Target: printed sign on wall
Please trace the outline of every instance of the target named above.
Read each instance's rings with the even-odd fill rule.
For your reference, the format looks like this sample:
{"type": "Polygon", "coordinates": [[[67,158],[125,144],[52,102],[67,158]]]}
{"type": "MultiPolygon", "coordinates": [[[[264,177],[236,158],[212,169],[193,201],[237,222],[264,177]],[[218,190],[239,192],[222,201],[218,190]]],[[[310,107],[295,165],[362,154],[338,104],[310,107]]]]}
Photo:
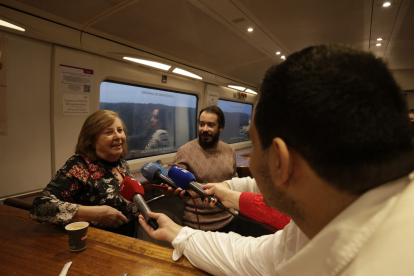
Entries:
{"type": "Polygon", "coordinates": [[[206,100],[207,106],[216,106],[218,103],[219,95],[220,94],[216,92],[212,92],[208,91],[206,96],[206,100]]]}
{"type": "Polygon", "coordinates": [[[90,94],[92,90],[93,76],[94,71],[90,69],[76,67],[60,64],[60,72],[61,92],[67,92],[86,93],[90,94]]]}
{"type": "Polygon", "coordinates": [[[64,94],[63,97],[63,114],[66,115],[88,115],[89,113],[89,95],[73,94],[64,94]]]}

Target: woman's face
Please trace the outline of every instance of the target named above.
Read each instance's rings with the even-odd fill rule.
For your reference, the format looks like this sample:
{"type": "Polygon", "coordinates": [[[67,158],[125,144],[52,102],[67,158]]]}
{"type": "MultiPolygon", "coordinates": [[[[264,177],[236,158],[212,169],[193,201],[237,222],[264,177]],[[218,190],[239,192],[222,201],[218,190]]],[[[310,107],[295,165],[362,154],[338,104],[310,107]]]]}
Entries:
{"type": "Polygon", "coordinates": [[[126,142],[126,138],[120,119],[116,118],[113,124],[100,132],[96,134],[95,141],[93,145],[98,156],[103,159],[110,162],[114,162],[118,160],[121,155],[123,150],[123,146],[126,142]]]}
{"type": "Polygon", "coordinates": [[[153,115],[151,119],[151,125],[152,129],[157,129],[159,128],[158,123],[158,119],[159,111],[160,110],[156,109],[153,111],[153,115]]]}

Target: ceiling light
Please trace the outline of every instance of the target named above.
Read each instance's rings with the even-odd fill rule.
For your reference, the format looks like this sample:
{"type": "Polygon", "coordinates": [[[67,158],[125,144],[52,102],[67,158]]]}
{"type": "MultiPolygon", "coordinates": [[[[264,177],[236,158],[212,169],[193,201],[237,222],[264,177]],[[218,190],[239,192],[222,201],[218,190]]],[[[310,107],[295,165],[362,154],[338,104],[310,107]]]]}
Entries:
{"type": "Polygon", "coordinates": [[[0,21],[0,26],[5,26],[3,27],[11,28],[16,30],[23,31],[24,33],[25,29],[22,28],[8,22],[1,20],[0,21]]]}
{"type": "Polygon", "coordinates": [[[283,55],[282,57],[281,55],[281,59],[285,59],[287,58],[283,55]]]}
{"type": "Polygon", "coordinates": [[[247,88],[244,87],[231,85],[228,85],[228,87],[238,90],[243,91],[247,88]]]}
{"type": "Polygon", "coordinates": [[[258,93],[250,89],[246,89],[245,92],[255,94],[256,94],[258,93]]]}
{"type": "Polygon", "coordinates": [[[253,28],[247,28],[249,29],[246,31],[251,32],[253,31],[253,28]]]}
{"type": "Polygon", "coordinates": [[[184,70],[182,69],[176,68],[171,72],[183,75],[194,78],[198,79],[202,79],[203,78],[199,76],[184,70]]]}
{"type": "Polygon", "coordinates": [[[280,55],[282,53],[279,51],[275,53],[277,54],[275,55],[280,55]]]}
{"type": "Polygon", "coordinates": [[[388,7],[391,6],[391,2],[385,2],[385,4],[384,2],[382,6],[384,7],[388,7]]]}
{"type": "Polygon", "coordinates": [[[377,43],[376,46],[381,46],[382,44],[381,43],[377,43]]]}
{"type": "Polygon", "coordinates": [[[138,63],[146,65],[152,67],[168,71],[171,67],[171,66],[164,64],[156,62],[139,59],[127,57],[123,57],[124,59],[132,61],[138,63]]]}
{"type": "Polygon", "coordinates": [[[380,38],[377,38],[377,41],[382,41],[384,39],[380,38]]]}

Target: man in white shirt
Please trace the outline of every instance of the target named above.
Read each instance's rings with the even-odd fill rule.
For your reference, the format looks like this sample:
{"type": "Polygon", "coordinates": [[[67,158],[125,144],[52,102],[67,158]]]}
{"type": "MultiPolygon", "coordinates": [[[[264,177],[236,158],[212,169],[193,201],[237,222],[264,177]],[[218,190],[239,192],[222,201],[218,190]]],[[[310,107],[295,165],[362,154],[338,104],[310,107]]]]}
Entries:
{"type": "MultiPolygon", "coordinates": [[[[140,217],[140,223],[152,237],[170,242],[174,245],[173,260],[185,255],[193,265],[216,275],[414,275],[414,267],[412,259],[414,255],[414,188],[412,171],[414,167],[414,148],[411,139],[411,126],[406,114],[408,110],[400,89],[382,61],[371,54],[336,45],[325,45],[307,48],[288,57],[283,63],[271,67],[264,76],[249,133],[253,144],[250,162],[250,169],[267,205],[288,215],[293,220],[284,229],[273,234],[257,238],[243,237],[233,233],[228,234],[205,232],[176,225],[163,214],[149,213],[150,217],[156,218],[161,228],[155,231],[140,217]]],[[[205,192],[219,197],[226,206],[231,206],[229,199],[219,192],[220,188],[213,188],[205,192]]]]}

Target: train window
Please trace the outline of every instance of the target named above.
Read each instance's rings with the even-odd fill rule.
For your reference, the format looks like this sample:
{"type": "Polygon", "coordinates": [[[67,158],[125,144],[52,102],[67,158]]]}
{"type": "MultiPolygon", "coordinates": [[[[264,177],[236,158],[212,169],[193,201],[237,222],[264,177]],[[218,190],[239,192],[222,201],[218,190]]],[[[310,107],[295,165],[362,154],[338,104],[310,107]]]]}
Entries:
{"type": "Polygon", "coordinates": [[[253,107],[253,105],[251,104],[242,103],[224,100],[218,100],[218,105],[222,110],[225,116],[226,121],[224,130],[220,133],[220,140],[229,144],[241,142],[250,140],[248,133],[248,129],[250,125],[253,107]]]}
{"type": "Polygon", "coordinates": [[[128,160],[175,152],[181,146],[197,137],[197,104],[198,100],[197,96],[171,91],[163,90],[147,87],[105,81],[101,83],[100,92],[100,109],[105,109],[117,112],[126,125],[127,131],[127,141],[129,152],[125,159],[128,160]]]}

